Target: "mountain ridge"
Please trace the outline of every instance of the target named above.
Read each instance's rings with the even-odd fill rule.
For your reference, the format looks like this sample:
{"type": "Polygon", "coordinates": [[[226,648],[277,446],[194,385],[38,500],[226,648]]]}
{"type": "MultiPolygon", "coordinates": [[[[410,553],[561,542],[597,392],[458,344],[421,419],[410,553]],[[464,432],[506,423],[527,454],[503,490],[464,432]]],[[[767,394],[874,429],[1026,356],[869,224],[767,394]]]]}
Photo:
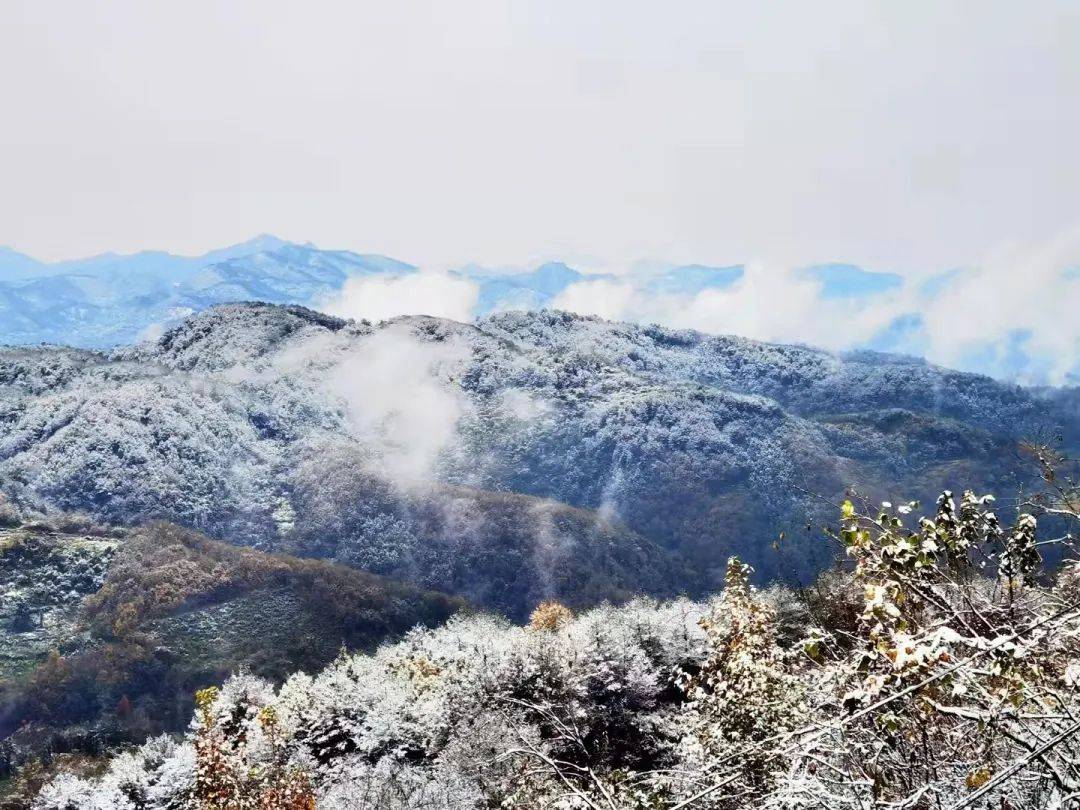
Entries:
{"type": "Polygon", "coordinates": [[[898,501],[935,496],[934,490],[965,484],[1008,493],[1032,476],[1017,454],[1020,438],[1058,428],[1075,442],[1076,406],[983,377],[878,354],[837,355],[814,349],[607,321],[560,312],[504,313],[470,324],[412,315],[373,324],[331,317],[303,307],[251,303],[216,306],[186,319],[158,339],[106,352],[44,347],[0,349],[0,489],[40,509],[83,510],[121,524],[166,518],[233,542],[329,559],[471,599],[521,617],[540,599],[588,593],[592,602],[640,591],[663,595],[714,588],[728,556],[736,553],[756,565],[762,577],[805,580],[830,563],[835,551],[798,529],[823,517],[822,499],[839,499],[854,485],[871,497],[898,501]]]}

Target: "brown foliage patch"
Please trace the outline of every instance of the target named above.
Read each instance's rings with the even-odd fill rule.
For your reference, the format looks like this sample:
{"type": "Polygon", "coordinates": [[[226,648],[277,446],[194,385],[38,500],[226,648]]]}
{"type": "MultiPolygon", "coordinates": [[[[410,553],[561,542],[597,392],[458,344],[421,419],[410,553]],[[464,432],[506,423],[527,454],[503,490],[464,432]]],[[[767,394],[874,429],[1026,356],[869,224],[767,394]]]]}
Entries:
{"type": "Polygon", "coordinates": [[[396,583],[368,573],[320,561],[267,553],[211,540],[202,534],[168,523],[154,523],[136,532],[115,558],[103,587],[83,603],[92,628],[105,637],[127,637],[148,620],[226,600],[240,593],[263,588],[287,587],[318,610],[328,622],[348,624],[351,617],[363,615],[372,636],[417,624],[441,621],[463,605],[460,600],[396,583]]]}

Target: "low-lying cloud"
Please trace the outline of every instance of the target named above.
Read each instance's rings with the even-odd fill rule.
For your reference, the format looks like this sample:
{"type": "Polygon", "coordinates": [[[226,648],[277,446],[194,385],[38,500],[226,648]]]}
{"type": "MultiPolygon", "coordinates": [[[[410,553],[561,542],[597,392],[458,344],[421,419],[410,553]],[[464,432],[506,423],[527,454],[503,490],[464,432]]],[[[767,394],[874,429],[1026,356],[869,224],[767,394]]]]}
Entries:
{"type": "Polygon", "coordinates": [[[440,456],[456,438],[458,425],[469,407],[467,399],[448,380],[459,373],[470,357],[468,347],[452,338],[435,343],[421,340],[411,333],[408,323],[392,324],[364,339],[356,351],[351,351],[327,374],[325,384],[328,391],[344,403],[350,428],[362,444],[373,449],[382,473],[402,486],[416,485],[432,478],[440,456]]]}
{"type": "Polygon", "coordinates": [[[747,264],[743,275],[729,286],[686,294],[657,295],[633,272],[611,279],[583,280],[563,290],[551,306],[610,319],[646,322],[778,342],[799,342],[834,350],[869,348],[913,354],[942,365],[1031,384],[1080,384],[1080,230],[1078,226],[1041,245],[1012,245],[993,252],[977,265],[930,274],[912,274],[895,288],[867,294],[856,290],[847,295],[826,294],[824,281],[806,273],[804,268],[762,263],[747,264]]]}
{"type": "MultiPolygon", "coordinates": [[[[544,306],[605,318],[741,336],[773,342],[804,343],[836,351],[869,348],[921,356],[938,364],[1031,384],[1079,384],[1080,376],[1080,227],[1073,228],[1042,244],[1006,246],[967,267],[936,269],[900,277],[845,267],[841,278],[863,278],[864,284],[845,287],[798,266],[760,261],[747,263],[739,277],[709,286],[679,285],[679,271],[666,271],[664,285],[656,284],[656,269],[588,274],[552,294],[543,290],[544,306]]],[[[378,320],[404,314],[430,314],[470,322],[480,311],[476,281],[443,272],[423,271],[399,278],[370,277],[350,280],[336,298],[324,305],[328,312],[349,317],[378,320]]],[[[495,308],[499,310],[521,307],[510,295],[495,308]]]]}
{"type": "Polygon", "coordinates": [[[729,334],[775,342],[803,342],[835,350],[850,348],[866,341],[889,324],[902,308],[897,296],[876,302],[873,307],[858,308],[847,301],[823,297],[821,283],[805,277],[796,269],[756,263],[746,267],[742,277],[726,288],[702,290],[692,294],[657,294],[646,287],[633,275],[614,280],[586,280],[568,287],[553,303],[554,307],[611,319],[658,323],[666,326],[729,334]]]}
{"type": "Polygon", "coordinates": [[[266,384],[285,379],[320,392],[342,417],[343,439],[356,442],[363,450],[369,470],[406,489],[436,479],[442,453],[452,449],[459,437],[459,424],[471,414],[471,403],[455,383],[472,358],[469,345],[453,336],[438,341],[426,340],[414,332],[415,323],[400,319],[364,334],[318,331],[292,342],[274,356],[267,367],[258,369],[244,366],[229,370],[232,380],[266,384]]]}
{"type": "Polygon", "coordinates": [[[991,255],[983,265],[959,274],[926,303],[921,312],[926,334],[928,358],[947,365],[963,366],[978,365],[999,376],[1014,376],[1025,382],[1080,383],[1080,225],[1041,245],[1012,245],[991,255]]]}
{"type": "Polygon", "coordinates": [[[436,270],[421,270],[411,274],[400,276],[362,276],[348,279],[339,293],[318,306],[332,315],[360,320],[365,319],[376,322],[403,315],[427,315],[463,321],[471,320],[478,295],[478,288],[473,282],[436,270]]]}

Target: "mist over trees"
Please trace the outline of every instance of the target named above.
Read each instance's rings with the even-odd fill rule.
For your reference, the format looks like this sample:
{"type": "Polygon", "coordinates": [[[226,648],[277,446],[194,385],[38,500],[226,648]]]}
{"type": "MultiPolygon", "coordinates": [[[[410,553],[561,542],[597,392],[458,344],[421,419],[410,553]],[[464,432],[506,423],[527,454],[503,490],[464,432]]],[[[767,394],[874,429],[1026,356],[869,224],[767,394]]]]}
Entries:
{"type": "Polygon", "coordinates": [[[417,316],[373,325],[337,319],[297,307],[237,304],[212,308],[188,319],[158,339],[105,354],[50,347],[0,349],[0,482],[10,496],[36,509],[88,512],[100,520],[127,525],[164,518],[229,542],[306,556],[319,556],[429,588],[448,590],[524,619],[535,602],[548,597],[583,604],[580,577],[601,576],[587,587],[591,599],[643,590],[652,595],[703,594],[722,586],[727,557],[737,555],[756,569],[758,580],[810,581],[831,555],[798,526],[829,519],[817,494],[835,500],[852,484],[881,500],[909,497],[931,499],[945,487],[1012,493],[1031,476],[1014,449],[1018,438],[1063,426],[1067,437],[1079,435],[1072,401],[905,358],[868,353],[844,356],[798,346],[778,346],[737,338],[610,322],[558,312],[504,313],[471,325],[417,316]],[[499,588],[509,571],[515,575],[514,594],[499,588]]]}

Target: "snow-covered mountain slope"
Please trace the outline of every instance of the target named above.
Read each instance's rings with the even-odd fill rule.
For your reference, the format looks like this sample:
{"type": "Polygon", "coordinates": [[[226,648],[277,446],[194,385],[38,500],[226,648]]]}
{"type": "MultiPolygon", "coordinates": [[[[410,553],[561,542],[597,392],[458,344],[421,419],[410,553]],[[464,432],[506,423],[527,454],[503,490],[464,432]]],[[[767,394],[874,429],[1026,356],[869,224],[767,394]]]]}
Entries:
{"type": "Polygon", "coordinates": [[[836,551],[803,526],[832,512],[823,502],[855,484],[871,497],[898,500],[931,496],[944,487],[977,486],[1008,494],[1028,472],[1015,451],[1017,439],[1055,427],[1076,438],[1076,411],[997,381],[879,354],[839,356],[816,350],[609,322],[557,312],[502,314],[471,325],[427,317],[401,318],[375,325],[342,321],[298,307],[245,304],[215,307],[189,318],[160,339],[104,354],[63,348],[0,349],[0,477],[10,495],[36,505],[86,511],[124,524],[162,516],[238,543],[320,556],[464,596],[520,616],[545,595],[581,603],[640,590],[669,593],[713,587],[729,554],[739,553],[767,576],[809,577],[836,551]]]}

